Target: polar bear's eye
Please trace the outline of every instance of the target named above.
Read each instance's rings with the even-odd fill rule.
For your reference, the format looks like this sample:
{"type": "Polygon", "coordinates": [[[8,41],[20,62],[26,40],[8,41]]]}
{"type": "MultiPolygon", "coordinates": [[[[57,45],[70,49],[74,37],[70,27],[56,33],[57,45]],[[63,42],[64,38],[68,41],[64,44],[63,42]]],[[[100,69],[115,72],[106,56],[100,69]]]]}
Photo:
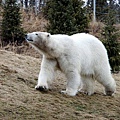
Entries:
{"type": "Polygon", "coordinates": [[[49,37],[51,35],[49,34],[46,36],[49,37]]]}
{"type": "Polygon", "coordinates": [[[36,35],[38,35],[37,32],[36,35]]]}

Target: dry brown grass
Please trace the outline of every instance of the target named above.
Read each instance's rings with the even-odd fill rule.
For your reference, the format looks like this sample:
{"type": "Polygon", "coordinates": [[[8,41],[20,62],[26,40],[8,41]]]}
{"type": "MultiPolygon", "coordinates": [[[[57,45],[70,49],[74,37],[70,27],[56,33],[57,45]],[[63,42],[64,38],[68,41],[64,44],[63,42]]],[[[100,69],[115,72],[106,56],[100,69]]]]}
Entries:
{"type": "Polygon", "coordinates": [[[23,10],[21,10],[22,15],[22,19],[23,23],[22,26],[23,27],[25,31],[29,32],[38,31],[45,31],[45,26],[47,25],[48,21],[43,17],[42,12],[41,14],[40,12],[38,16],[34,16],[36,15],[32,12],[26,12],[23,10]]]}
{"type": "Polygon", "coordinates": [[[35,90],[34,86],[36,85],[41,62],[41,59],[36,58],[28,56],[15,54],[15,53],[3,50],[0,50],[0,120],[120,120],[120,104],[119,99],[120,101],[120,74],[118,74],[114,75],[117,85],[117,89],[116,93],[114,97],[106,96],[103,95],[103,88],[100,84],[96,83],[96,88],[95,92],[97,93],[92,96],[90,96],[80,93],[78,93],[78,95],[74,97],[70,97],[59,93],[60,90],[65,89],[66,79],[64,75],[62,73],[58,72],[55,80],[52,86],[52,90],[45,93],[41,93],[41,92],[35,90]]]}
{"type": "Polygon", "coordinates": [[[19,54],[31,56],[37,58],[41,57],[41,54],[38,53],[38,51],[36,51],[33,47],[28,44],[29,43],[24,42],[19,46],[14,43],[10,43],[6,46],[3,47],[1,41],[0,43],[0,49],[2,50],[11,51],[15,53],[15,54],[19,54]]]}
{"type": "Polygon", "coordinates": [[[104,26],[104,24],[100,22],[90,22],[89,26],[89,30],[90,34],[91,34],[99,38],[101,38],[101,33],[104,26]]]}

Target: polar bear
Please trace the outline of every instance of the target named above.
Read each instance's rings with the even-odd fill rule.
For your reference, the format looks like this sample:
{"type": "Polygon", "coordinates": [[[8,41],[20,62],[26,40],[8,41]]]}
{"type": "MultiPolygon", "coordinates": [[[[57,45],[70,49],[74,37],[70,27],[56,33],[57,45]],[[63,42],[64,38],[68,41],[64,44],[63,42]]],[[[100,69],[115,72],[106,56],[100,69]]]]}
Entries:
{"type": "Polygon", "coordinates": [[[100,83],[105,87],[105,94],[112,96],[116,89],[116,84],[111,74],[108,58],[107,52],[102,42],[95,37],[89,34],[83,33],[78,33],[70,36],[61,34],[51,35],[50,33],[44,32],[31,32],[33,33],[28,33],[25,37],[28,42],[29,43],[39,51],[43,54],[43,57],[41,65],[41,69],[39,74],[38,81],[37,85],[34,87],[38,90],[44,90],[49,89],[50,82],[51,84],[53,80],[55,75],[55,71],[58,69],[60,70],[66,75],[67,79],[67,83],[66,90],[61,93],[67,94],[71,96],[75,96],[79,90],[79,87],[81,87],[80,91],[81,90],[88,94],[88,95],[92,95],[94,92],[95,82],[96,80],[100,83]]]}

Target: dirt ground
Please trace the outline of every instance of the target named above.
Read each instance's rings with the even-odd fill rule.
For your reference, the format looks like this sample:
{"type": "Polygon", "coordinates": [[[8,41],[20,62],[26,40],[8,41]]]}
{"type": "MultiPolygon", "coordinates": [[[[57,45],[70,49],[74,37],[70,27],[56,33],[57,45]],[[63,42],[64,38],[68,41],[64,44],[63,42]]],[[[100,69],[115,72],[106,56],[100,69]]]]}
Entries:
{"type": "Polygon", "coordinates": [[[12,52],[9,52],[4,50],[0,50],[0,120],[120,120],[120,72],[119,74],[115,74],[113,75],[116,81],[117,85],[117,90],[115,95],[111,97],[109,96],[104,96],[103,92],[103,88],[100,84],[96,83],[96,87],[95,94],[91,96],[88,96],[82,93],[78,93],[78,95],[74,97],[70,97],[65,95],[60,94],[60,90],[65,89],[66,80],[65,76],[62,73],[58,72],[55,80],[50,91],[44,93],[38,92],[40,91],[35,90],[34,86],[36,85],[39,71],[40,68],[41,58],[36,58],[24,55],[19,55],[12,52]]]}

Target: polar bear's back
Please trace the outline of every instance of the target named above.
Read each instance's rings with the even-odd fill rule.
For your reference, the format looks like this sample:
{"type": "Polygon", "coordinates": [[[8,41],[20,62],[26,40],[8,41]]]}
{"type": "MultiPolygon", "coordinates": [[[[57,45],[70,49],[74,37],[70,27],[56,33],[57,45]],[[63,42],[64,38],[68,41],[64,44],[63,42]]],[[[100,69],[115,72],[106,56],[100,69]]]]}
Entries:
{"type": "Polygon", "coordinates": [[[96,46],[96,44],[99,48],[99,46],[104,48],[104,47],[101,41],[99,40],[97,39],[99,38],[97,38],[92,35],[85,33],[77,33],[79,34],[75,34],[70,37],[74,40],[74,43],[75,41],[77,45],[78,44],[90,46],[96,46]]]}
{"type": "Polygon", "coordinates": [[[73,39],[73,40],[77,49],[74,51],[78,51],[78,55],[81,62],[82,60],[81,67],[82,71],[84,72],[88,72],[88,74],[90,73],[94,73],[95,69],[98,68],[96,69],[101,69],[102,67],[105,68],[106,66],[106,69],[110,70],[110,68],[108,60],[107,51],[101,41],[99,40],[95,37],[89,34],[83,33],[77,33],[79,34],[75,34],[70,37],[73,39]],[[92,68],[91,71],[87,71],[90,70],[89,67],[92,68]]]}
{"type": "Polygon", "coordinates": [[[107,52],[102,42],[97,38],[92,35],[84,33],[77,33],[79,34],[75,34],[70,37],[73,39],[73,40],[77,48],[78,48],[83,51],[87,52],[91,52],[93,54],[91,55],[96,55],[96,53],[98,57],[98,54],[102,55],[103,53],[106,57],[107,56],[107,52]]]}

